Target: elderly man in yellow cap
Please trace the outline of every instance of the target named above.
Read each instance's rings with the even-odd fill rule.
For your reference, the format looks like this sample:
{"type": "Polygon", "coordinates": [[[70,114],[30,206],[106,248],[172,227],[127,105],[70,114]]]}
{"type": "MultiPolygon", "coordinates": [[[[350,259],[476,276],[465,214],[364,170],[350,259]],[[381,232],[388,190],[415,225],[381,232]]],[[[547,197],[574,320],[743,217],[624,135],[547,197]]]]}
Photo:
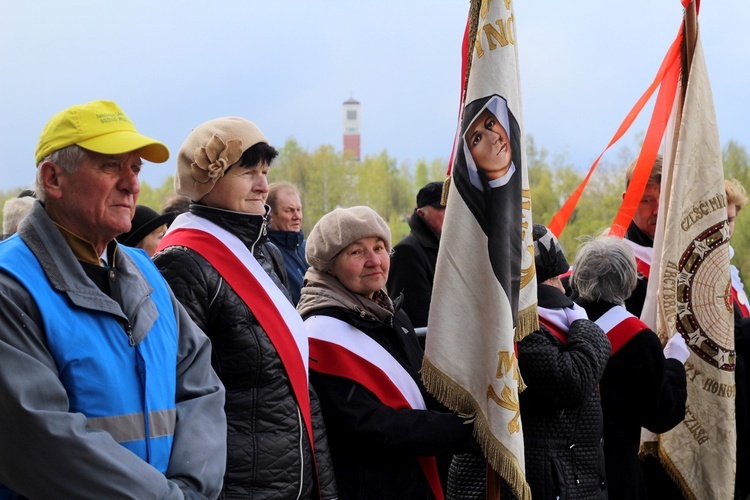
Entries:
{"type": "Polygon", "coordinates": [[[138,176],[144,160],[160,163],[169,159],[166,145],[138,133],[132,122],[113,101],[95,101],[73,106],[55,115],[42,131],[37,150],[36,202],[14,236],[0,243],[0,461],[0,498],[215,498],[221,490],[226,451],[226,422],[223,410],[225,390],[210,365],[211,347],[207,337],[196,327],[144,252],[118,245],[114,237],[129,230],[140,187],[138,176]]]}

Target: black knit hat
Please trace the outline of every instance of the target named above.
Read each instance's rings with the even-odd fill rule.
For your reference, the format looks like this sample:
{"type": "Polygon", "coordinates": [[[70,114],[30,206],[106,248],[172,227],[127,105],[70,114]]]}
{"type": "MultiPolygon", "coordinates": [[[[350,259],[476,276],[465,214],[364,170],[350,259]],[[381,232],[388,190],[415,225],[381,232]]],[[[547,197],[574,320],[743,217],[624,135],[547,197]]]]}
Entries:
{"type": "Polygon", "coordinates": [[[145,238],[150,233],[162,225],[169,225],[175,218],[179,214],[173,213],[169,213],[161,215],[157,212],[149,207],[142,205],[137,205],[134,216],[132,221],[131,230],[118,236],[116,239],[120,243],[127,246],[135,246],[145,238]]]}
{"type": "Polygon", "coordinates": [[[431,206],[439,208],[444,208],[441,202],[443,189],[443,182],[435,181],[436,182],[431,182],[422,187],[418,192],[416,198],[417,208],[421,208],[427,206],[431,206]]]}
{"type": "Polygon", "coordinates": [[[556,277],[568,271],[570,266],[556,237],[544,226],[540,224],[533,224],[533,235],[536,271],[538,283],[542,283],[548,279],[556,277]]]}

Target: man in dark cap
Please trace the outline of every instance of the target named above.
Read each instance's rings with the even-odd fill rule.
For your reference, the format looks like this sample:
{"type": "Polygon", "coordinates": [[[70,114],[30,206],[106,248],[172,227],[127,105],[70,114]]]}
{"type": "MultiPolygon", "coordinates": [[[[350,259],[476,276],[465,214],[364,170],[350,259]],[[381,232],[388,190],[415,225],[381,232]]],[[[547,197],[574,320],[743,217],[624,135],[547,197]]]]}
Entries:
{"type": "Polygon", "coordinates": [[[443,182],[429,182],[419,190],[416,197],[417,207],[409,220],[410,233],[394,246],[387,288],[391,297],[395,300],[402,292],[404,295],[403,308],[410,318],[416,328],[427,326],[436,263],[445,210],[445,206],[441,203],[443,187],[443,182]]]}

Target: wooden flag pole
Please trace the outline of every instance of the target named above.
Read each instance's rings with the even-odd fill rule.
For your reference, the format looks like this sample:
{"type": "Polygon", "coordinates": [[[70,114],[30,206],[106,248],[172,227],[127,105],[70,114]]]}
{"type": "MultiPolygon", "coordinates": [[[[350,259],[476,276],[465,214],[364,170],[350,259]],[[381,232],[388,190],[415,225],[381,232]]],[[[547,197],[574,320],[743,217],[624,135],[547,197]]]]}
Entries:
{"type": "Polygon", "coordinates": [[[684,56],[683,77],[683,88],[681,101],[684,102],[685,94],[690,70],[692,63],[697,37],[698,24],[697,23],[697,13],[696,0],[692,0],[686,8],[684,16],[685,33],[683,51],[684,56]]]}
{"type": "MultiPolygon", "coordinates": [[[[680,98],[676,104],[677,109],[673,116],[677,117],[673,133],[672,147],[670,158],[674,161],[679,138],[681,118],[687,89],[688,81],[697,39],[697,13],[696,0],[683,0],[683,6],[687,2],[689,2],[685,9],[683,21],[684,33],[681,50],[682,54],[682,68],[680,98]]],[[[672,185],[672,174],[673,170],[670,167],[667,181],[667,185],[672,185]]],[[[669,206],[669,197],[670,193],[666,191],[664,199],[664,206],[669,206]]]]}
{"type": "Polygon", "coordinates": [[[500,476],[492,467],[488,462],[487,465],[486,493],[486,500],[500,500],[500,486],[501,480],[500,476]]]}

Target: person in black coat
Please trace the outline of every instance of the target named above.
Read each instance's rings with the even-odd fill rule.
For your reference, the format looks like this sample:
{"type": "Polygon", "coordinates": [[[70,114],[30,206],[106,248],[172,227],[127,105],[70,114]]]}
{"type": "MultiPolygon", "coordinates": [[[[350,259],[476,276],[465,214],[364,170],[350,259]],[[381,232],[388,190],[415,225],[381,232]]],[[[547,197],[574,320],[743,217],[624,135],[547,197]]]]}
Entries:
{"type": "MultiPolygon", "coordinates": [[[[747,360],[750,353],[750,304],[739,271],[735,266],[731,264],[730,268],[734,316],[734,334],[736,355],[735,366],[736,393],[735,397],[737,428],[737,461],[735,491],[735,498],[746,499],[750,494],[750,395],[747,390],[750,385],[750,377],[747,360]]],[[[736,217],[740,211],[749,201],[745,188],[735,179],[725,179],[725,187],[727,202],[727,213],[730,238],[734,234],[736,217]]],[[[734,250],[730,245],[730,259],[734,254],[734,250]]]]}
{"type": "Polygon", "coordinates": [[[535,499],[607,499],[607,490],[603,445],[603,421],[598,384],[610,356],[610,343],[601,328],[587,318],[585,311],[565,295],[559,275],[568,271],[569,265],[554,235],[541,225],[535,223],[533,229],[540,328],[517,343],[520,374],[528,387],[519,395],[523,427],[526,468],[526,478],[535,499]]]}
{"type": "Polygon", "coordinates": [[[441,473],[438,464],[455,453],[468,451],[478,446],[472,436],[472,425],[439,404],[425,389],[419,374],[423,353],[410,320],[400,307],[400,300],[392,301],[384,290],[389,271],[390,231],[384,220],[369,207],[338,208],[322,217],[308,236],[306,257],[312,267],[307,271],[297,309],[304,319],[310,339],[310,366],[312,383],[319,397],[327,429],[340,499],[429,499],[442,497],[441,473]]]}
{"type": "MultiPolygon", "coordinates": [[[[559,276],[568,271],[569,265],[556,238],[542,225],[534,224],[533,233],[540,328],[517,343],[519,369],[526,388],[519,396],[524,442],[525,474],[534,499],[607,499],[603,444],[603,420],[598,385],[610,355],[610,343],[601,328],[587,318],[585,311],[566,296],[559,276]]],[[[486,465],[483,456],[476,454],[456,456],[449,471],[448,500],[485,499],[486,465]]],[[[504,487],[500,497],[516,498],[509,489],[504,487]]]]}
{"type": "Polygon", "coordinates": [[[643,323],[624,308],[625,301],[635,288],[637,279],[636,262],[630,246],[622,238],[602,237],[585,243],[580,247],[573,265],[571,284],[575,299],[587,311],[589,318],[602,327],[612,344],[612,353],[600,382],[600,386],[604,424],[604,447],[609,499],[647,499],[646,483],[638,459],[641,427],[655,433],[668,432],[685,418],[687,391],[684,363],[690,355],[684,338],[679,333],[672,336],[663,350],[658,336],[643,323]]]}
{"type": "Polygon", "coordinates": [[[227,420],[227,462],[221,498],[275,499],[279,498],[336,499],[337,493],[322,414],[307,372],[308,346],[305,328],[283,283],[285,270],[279,250],[265,239],[270,209],[264,200],[268,191],[267,175],[271,163],[278,154],[255,124],[239,117],[225,117],[206,122],[193,129],[179,151],[175,184],[177,193],[191,197],[189,212],[178,215],[162,241],[154,261],[191,317],[211,340],[213,366],[227,390],[225,409],[227,420]]]}
{"type": "Polygon", "coordinates": [[[411,320],[415,327],[427,327],[434,277],[445,208],[441,201],[444,182],[431,182],[421,188],[416,196],[417,206],[408,222],[411,232],[394,246],[387,286],[391,298],[395,299],[403,293],[403,308],[411,320]]]}

